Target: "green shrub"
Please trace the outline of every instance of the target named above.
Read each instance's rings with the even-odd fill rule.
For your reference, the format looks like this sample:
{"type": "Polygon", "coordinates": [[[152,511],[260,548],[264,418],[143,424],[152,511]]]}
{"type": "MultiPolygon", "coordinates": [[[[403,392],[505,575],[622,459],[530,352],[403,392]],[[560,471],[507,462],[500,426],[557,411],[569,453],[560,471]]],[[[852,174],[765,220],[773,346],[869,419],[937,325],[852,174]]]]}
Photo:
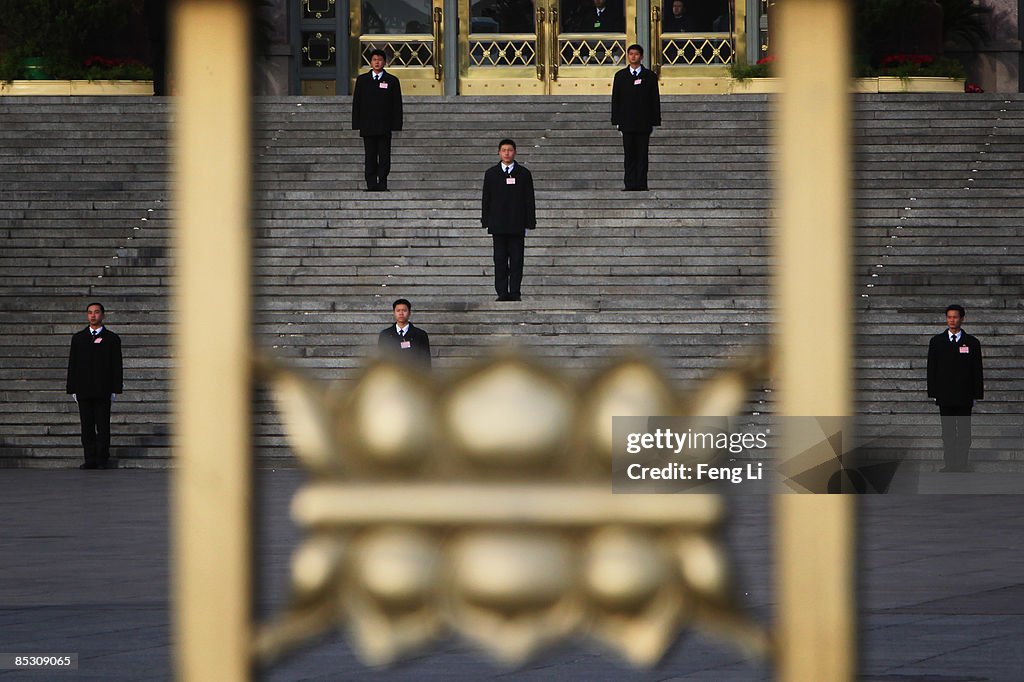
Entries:
{"type": "Polygon", "coordinates": [[[44,69],[50,77],[59,79],[84,78],[87,70],[83,64],[84,51],[90,37],[100,30],[117,30],[126,26],[132,7],[132,0],[0,0],[0,45],[5,46],[0,58],[0,80],[7,81],[23,77],[22,61],[26,58],[37,57],[44,59],[44,69]]]}

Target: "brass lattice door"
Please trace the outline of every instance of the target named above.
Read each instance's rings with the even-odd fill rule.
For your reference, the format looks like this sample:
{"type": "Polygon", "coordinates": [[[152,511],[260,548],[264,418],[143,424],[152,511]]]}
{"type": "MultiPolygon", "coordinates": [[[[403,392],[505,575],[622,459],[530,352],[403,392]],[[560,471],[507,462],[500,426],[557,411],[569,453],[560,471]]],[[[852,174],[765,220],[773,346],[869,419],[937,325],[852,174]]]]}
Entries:
{"type": "Polygon", "coordinates": [[[407,94],[443,95],[443,0],[363,0],[351,2],[350,41],[352,71],[350,75],[352,88],[357,75],[369,69],[369,53],[375,49],[383,50],[387,55],[387,69],[401,79],[403,92],[407,94]]]}
{"type": "Polygon", "coordinates": [[[613,73],[625,64],[625,48],[636,40],[636,3],[629,0],[604,0],[602,12],[597,13],[593,0],[459,0],[460,94],[610,94],[613,73]]]}
{"type": "Polygon", "coordinates": [[[652,0],[650,20],[651,50],[651,66],[660,74],[663,93],[679,93],[724,91],[729,67],[735,62],[746,63],[746,51],[744,27],[746,23],[746,4],[741,0],[706,0],[697,3],[680,0],[652,0]]]}

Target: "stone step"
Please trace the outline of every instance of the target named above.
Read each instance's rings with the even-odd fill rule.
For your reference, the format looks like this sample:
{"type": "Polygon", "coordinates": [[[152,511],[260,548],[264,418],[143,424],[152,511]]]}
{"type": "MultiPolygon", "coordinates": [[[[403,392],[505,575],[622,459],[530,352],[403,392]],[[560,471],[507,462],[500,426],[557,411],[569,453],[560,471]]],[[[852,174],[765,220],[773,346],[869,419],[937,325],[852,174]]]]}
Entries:
{"type": "MultiPolygon", "coordinates": [[[[608,351],[638,344],[661,351],[665,369],[676,381],[695,381],[768,336],[777,324],[768,299],[771,227],[770,143],[771,97],[665,97],[665,125],[652,137],[652,184],[656,189],[640,198],[607,195],[618,186],[620,142],[607,120],[606,97],[557,102],[548,98],[409,98],[406,130],[396,138],[393,192],[386,196],[361,193],[361,144],[346,126],[349,101],[344,98],[260,98],[255,109],[255,336],[261,344],[322,379],[353,378],[373,351],[374,333],[386,323],[391,296],[413,296],[417,321],[431,331],[437,366],[454,368],[513,340],[578,373],[599,367],[608,351]],[[477,224],[479,173],[495,161],[492,146],[504,129],[516,135],[523,159],[538,179],[540,229],[529,237],[526,290],[536,292],[521,303],[494,303],[488,276],[488,240],[477,224]],[[702,350],[694,354],[665,328],[684,326],[702,350]],[[576,328],[588,326],[588,344],[580,344],[576,328]],[[494,132],[497,111],[503,112],[502,131],[494,132]],[[431,174],[418,168],[428,158],[431,174]]],[[[33,97],[0,110],[0,245],[0,297],[19,317],[19,335],[0,335],[0,357],[12,360],[0,421],[31,442],[0,442],[0,461],[77,462],[76,420],[62,388],[68,334],[82,325],[80,306],[95,296],[109,302],[111,326],[125,337],[132,389],[116,406],[121,455],[139,465],[166,462],[170,357],[169,223],[164,215],[141,223],[150,207],[165,215],[169,184],[166,118],[173,100],[83,98],[68,102],[33,97]]],[[[964,299],[986,348],[987,399],[978,407],[976,455],[993,462],[1015,457],[998,441],[1012,435],[1022,399],[1019,288],[1022,203],[1016,191],[1024,174],[1020,96],[855,96],[857,286],[853,305],[872,331],[857,336],[858,408],[866,424],[917,458],[934,461],[939,448],[934,409],[923,397],[923,349],[949,296],[964,299]]],[[[263,458],[288,462],[287,447],[271,405],[263,398],[254,405],[256,449],[263,458]]],[[[746,409],[771,412],[771,395],[762,393],[746,409]]]]}

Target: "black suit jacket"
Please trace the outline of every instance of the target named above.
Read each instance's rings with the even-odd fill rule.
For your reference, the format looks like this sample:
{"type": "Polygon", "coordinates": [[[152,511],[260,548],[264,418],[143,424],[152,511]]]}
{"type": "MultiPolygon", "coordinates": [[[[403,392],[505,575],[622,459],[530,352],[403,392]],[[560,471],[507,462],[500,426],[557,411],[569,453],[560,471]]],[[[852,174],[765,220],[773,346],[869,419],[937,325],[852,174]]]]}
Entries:
{"type": "Polygon", "coordinates": [[[88,327],[73,335],[70,347],[66,390],[68,394],[75,394],[81,398],[108,398],[110,394],[121,393],[123,389],[123,369],[121,343],[119,336],[105,327],[98,336],[93,337],[88,327]]]}
{"type": "Polygon", "coordinates": [[[621,3],[617,0],[611,0],[600,15],[593,6],[583,8],[576,21],[574,30],[581,33],[606,33],[611,32],[620,33],[625,31],[625,21],[621,9],[621,3]]]}
{"type": "Polygon", "coordinates": [[[536,228],[536,213],[534,187],[531,173],[527,168],[515,161],[511,176],[515,180],[515,184],[508,184],[506,175],[503,171],[500,162],[485,172],[483,183],[481,218],[482,226],[491,234],[509,234],[522,235],[526,230],[536,228]]]}
{"type": "Polygon", "coordinates": [[[379,333],[378,342],[378,350],[386,357],[403,361],[409,361],[426,368],[431,368],[431,357],[428,333],[410,323],[404,339],[399,334],[395,324],[393,324],[379,333]],[[401,348],[402,340],[410,342],[410,348],[401,348]]]}
{"type": "Polygon", "coordinates": [[[660,94],[657,75],[647,68],[642,68],[638,77],[642,83],[634,84],[635,79],[628,67],[616,72],[613,82],[611,117],[612,124],[618,126],[620,131],[628,133],[652,133],[653,127],[661,125],[660,94]]]}
{"type": "Polygon", "coordinates": [[[692,25],[693,21],[685,13],[677,19],[672,13],[670,9],[665,16],[663,30],[668,33],[679,32],[688,32],[693,31],[692,25]]]}
{"type": "Polygon", "coordinates": [[[963,331],[958,343],[954,344],[949,341],[948,332],[945,331],[932,337],[929,344],[927,370],[927,384],[928,396],[935,399],[940,406],[966,405],[983,398],[983,371],[981,345],[977,338],[963,331]]]}
{"type": "Polygon", "coordinates": [[[395,131],[402,130],[403,121],[401,89],[399,79],[384,70],[379,84],[373,81],[372,70],[357,77],[352,102],[352,128],[359,130],[361,136],[383,135],[395,131]],[[381,87],[382,83],[387,85],[386,89],[381,87]]]}

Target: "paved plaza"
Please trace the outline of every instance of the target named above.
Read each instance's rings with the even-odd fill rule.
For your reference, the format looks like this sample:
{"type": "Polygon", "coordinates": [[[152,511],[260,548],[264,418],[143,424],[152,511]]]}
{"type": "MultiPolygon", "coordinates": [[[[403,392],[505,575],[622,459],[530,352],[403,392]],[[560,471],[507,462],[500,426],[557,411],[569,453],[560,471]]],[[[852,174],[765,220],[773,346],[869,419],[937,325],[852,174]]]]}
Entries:
{"type": "MultiPolygon", "coordinates": [[[[0,653],[79,653],[79,670],[65,673],[0,671],[0,680],[163,680],[171,678],[167,471],[0,470],[0,653]]],[[[860,497],[860,680],[947,681],[1024,680],[1024,531],[1022,498],[1014,495],[920,495],[860,497]]],[[[341,635],[329,637],[264,672],[263,680],[299,680],[758,680],[772,677],[768,664],[748,661],[727,645],[692,633],[684,636],[658,669],[643,674],[627,668],[614,656],[583,641],[515,671],[496,667],[457,641],[388,671],[367,670],[358,663],[341,635]]],[[[290,497],[303,478],[299,471],[260,471],[259,498],[260,610],[265,616],[283,606],[287,592],[289,554],[298,537],[286,513],[290,497]]],[[[769,497],[746,497],[735,500],[730,534],[741,597],[755,619],[769,624],[773,610],[769,497]]]]}

